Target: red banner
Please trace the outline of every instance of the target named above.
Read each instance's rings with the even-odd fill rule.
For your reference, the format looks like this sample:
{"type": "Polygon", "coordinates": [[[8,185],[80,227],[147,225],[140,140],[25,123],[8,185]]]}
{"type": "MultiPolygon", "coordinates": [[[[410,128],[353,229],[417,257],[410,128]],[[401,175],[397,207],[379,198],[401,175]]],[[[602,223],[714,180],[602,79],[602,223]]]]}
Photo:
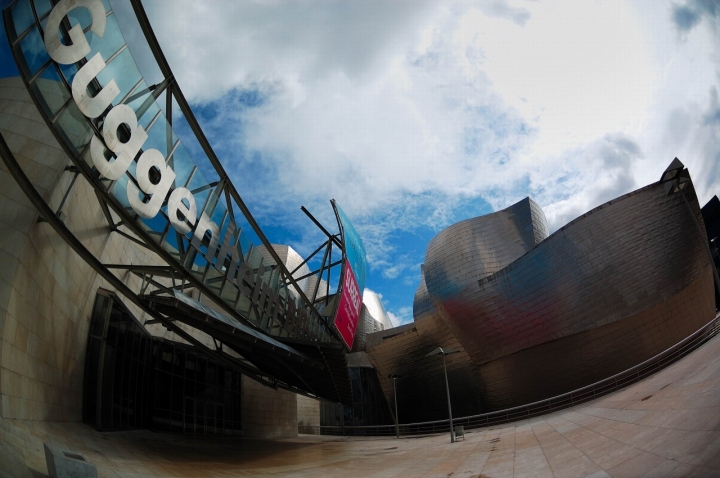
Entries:
{"type": "Polygon", "coordinates": [[[344,263],[344,273],[343,288],[341,294],[338,310],[335,319],[335,326],[349,349],[351,349],[353,344],[357,327],[362,304],[362,298],[352,267],[347,259],[344,263]]]}

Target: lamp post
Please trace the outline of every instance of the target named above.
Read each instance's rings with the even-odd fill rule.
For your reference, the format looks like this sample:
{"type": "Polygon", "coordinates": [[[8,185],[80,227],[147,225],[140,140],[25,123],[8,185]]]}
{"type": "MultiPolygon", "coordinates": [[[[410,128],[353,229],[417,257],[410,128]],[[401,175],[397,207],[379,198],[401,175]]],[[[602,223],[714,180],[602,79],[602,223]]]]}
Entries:
{"type": "Polygon", "coordinates": [[[399,438],[399,422],[398,411],[397,400],[396,383],[396,379],[401,378],[401,376],[396,374],[391,374],[387,377],[393,379],[394,402],[395,406],[395,424],[396,438],[399,438]]]}
{"type": "Polygon", "coordinates": [[[455,435],[453,425],[451,405],[449,388],[449,384],[447,374],[446,361],[445,356],[453,353],[457,353],[457,350],[445,349],[445,351],[442,347],[438,347],[426,355],[427,357],[440,354],[443,356],[443,360],[444,372],[446,387],[448,406],[449,415],[450,433],[451,443],[455,443],[455,435]]]}

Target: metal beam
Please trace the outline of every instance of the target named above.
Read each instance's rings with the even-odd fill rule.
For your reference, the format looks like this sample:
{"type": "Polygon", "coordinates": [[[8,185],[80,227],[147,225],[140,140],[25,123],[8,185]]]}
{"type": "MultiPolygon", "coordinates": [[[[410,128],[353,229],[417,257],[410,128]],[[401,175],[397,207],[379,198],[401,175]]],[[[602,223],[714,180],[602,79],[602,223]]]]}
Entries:
{"type": "Polygon", "coordinates": [[[211,349],[171,322],[172,321],[148,307],[140,299],[130,288],[113,274],[84,246],[58,217],[54,215],[52,210],[39,194],[15,159],[4,138],[0,132],[0,156],[8,170],[27,197],[40,214],[47,218],[47,222],[68,245],[77,254],[97,273],[118,291],[151,317],[182,338],[232,368],[266,385],[271,386],[268,382],[247,369],[247,367],[239,364],[231,357],[211,349]]]}
{"type": "Polygon", "coordinates": [[[301,209],[311,220],[320,230],[342,250],[343,250],[343,245],[334,235],[330,234],[314,216],[303,206],[301,206],[301,209]]]}
{"type": "Polygon", "coordinates": [[[324,267],[313,271],[295,279],[299,281],[324,271],[329,270],[334,267],[342,264],[342,260],[339,260],[324,267]]]}
{"type": "MultiPolygon", "coordinates": [[[[229,182],[228,190],[236,204],[258,237],[280,269],[296,290],[310,313],[319,323],[323,324],[326,332],[341,342],[342,339],[337,331],[317,312],[309,298],[305,294],[295,279],[289,273],[285,265],[281,260],[235,188],[229,182]]],[[[176,84],[173,89],[172,93],[180,109],[204,152],[221,179],[229,178],[201,128],[180,87],[176,84]]],[[[163,75],[167,78],[174,77],[172,71],[155,35],[141,1],[137,0],[130,0],[134,11],[147,42],[163,75]]],[[[214,294],[201,290],[207,295],[214,296],[214,294]]]]}

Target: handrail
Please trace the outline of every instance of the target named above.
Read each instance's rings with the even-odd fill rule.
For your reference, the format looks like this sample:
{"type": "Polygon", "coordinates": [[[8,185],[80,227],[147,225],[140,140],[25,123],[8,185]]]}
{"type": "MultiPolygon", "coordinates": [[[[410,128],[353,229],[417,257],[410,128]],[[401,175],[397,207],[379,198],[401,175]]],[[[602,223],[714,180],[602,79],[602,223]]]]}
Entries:
{"type": "MultiPolygon", "coordinates": [[[[692,334],[669,348],[638,364],[612,376],[572,391],[534,402],[501,410],[452,419],[455,425],[463,425],[466,430],[511,422],[573,407],[633,384],[676,362],[720,333],[720,313],[712,320],[692,334]]],[[[310,431],[315,434],[353,436],[395,436],[395,424],[389,425],[339,426],[320,426],[302,425],[303,432],[310,431]]],[[[449,432],[449,419],[438,420],[403,424],[399,424],[400,435],[424,435],[449,432]]]]}

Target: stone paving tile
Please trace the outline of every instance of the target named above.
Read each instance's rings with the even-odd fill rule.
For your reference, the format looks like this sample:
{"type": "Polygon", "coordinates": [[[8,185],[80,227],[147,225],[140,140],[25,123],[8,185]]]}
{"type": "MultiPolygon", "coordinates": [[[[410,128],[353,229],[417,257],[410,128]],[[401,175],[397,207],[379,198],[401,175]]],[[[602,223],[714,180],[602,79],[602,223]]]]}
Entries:
{"type": "Polygon", "coordinates": [[[569,478],[584,477],[602,471],[594,462],[584,455],[560,462],[551,463],[552,472],[556,478],[569,478]]]}
{"type": "Polygon", "coordinates": [[[686,464],[676,462],[669,460],[664,460],[661,464],[641,475],[636,475],[645,478],[654,478],[659,477],[666,478],[679,477],[696,476],[707,476],[708,470],[701,470],[686,464]]]}
{"type": "Polygon", "coordinates": [[[524,476],[528,477],[537,476],[553,476],[552,470],[547,462],[542,447],[538,446],[531,447],[516,451],[514,466],[514,472],[516,477],[524,476]]]}
{"type": "Polygon", "coordinates": [[[652,471],[663,467],[667,467],[668,463],[673,464],[672,461],[646,452],[642,452],[631,460],[627,460],[605,471],[613,477],[636,477],[651,473],[652,471]]]}
{"type": "Polygon", "coordinates": [[[574,408],[501,426],[467,431],[465,440],[450,445],[448,435],[396,439],[390,438],[376,439],[316,436],[312,435],[273,441],[205,436],[183,436],[139,431],[104,433],[78,423],[60,422],[38,422],[0,419],[0,478],[12,477],[31,478],[47,475],[42,442],[46,441],[80,453],[97,466],[100,477],[125,478],[165,477],[230,477],[253,476],[414,478],[540,477],[611,477],[720,476],[720,340],[719,336],[674,365],[643,381],[613,394],[574,408]]]}
{"type": "Polygon", "coordinates": [[[453,477],[459,476],[462,477],[476,477],[485,466],[490,456],[490,452],[484,452],[474,452],[463,461],[453,473],[453,477]]]}

